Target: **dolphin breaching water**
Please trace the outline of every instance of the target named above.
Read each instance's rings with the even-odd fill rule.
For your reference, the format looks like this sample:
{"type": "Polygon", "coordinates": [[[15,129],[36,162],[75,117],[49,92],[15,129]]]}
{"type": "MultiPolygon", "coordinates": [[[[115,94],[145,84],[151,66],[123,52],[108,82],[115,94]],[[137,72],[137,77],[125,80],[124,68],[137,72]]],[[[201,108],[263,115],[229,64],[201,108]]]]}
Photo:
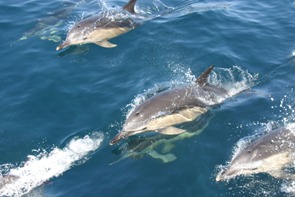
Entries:
{"type": "Polygon", "coordinates": [[[291,128],[286,127],[277,129],[271,131],[267,134],[262,136],[253,142],[249,144],[234,156],[230,162],[227,167],[219,172],[216,177],[216,181],[225,181],[236,177],[242,175],[248,175],[260,173],[266,173],[276,178],[285,179],[290,179],[295,180],[295,175],[284,171],[284,168],[289,167],[294,164],[295,138],[295,127],[289,127],[291,128]]]}
{"type": "Polygon", "coordinates": [[[212,107],[222,102],[226,99],[232,96],[226,89],[208,83],[208,79],[209,75],[213,69],[213,66],[211,66],[199,76],[194,83],[187,86],[176,88],[164,91],[148,99],[136,107],[128,114],[125,122],[122,131],[110,141],[110,146],[121,140],[130,136],[150,131],[154,131],[166,135],[177,135],[185,132],[187,130],[175,127],[177,125],[196,120],[201,115],[207,112],[212,107]]]}
{"type": "Polygon", "coordinates": [[[136,28],[139,24],[138,20],[135,20],[138,18],[134,9],[135,4],[137,0],[130,0],[122,9],[128,14],[124,14],[116,12],[106,13],[102,13],[98,15],[87,18],[77,23],[70,29],[64,42],[57,46],[56,50],[60,50],[66,47],[73,45],[80,45],[89,43],[93,43],[106,48],[112,48],[118,46],[108,41],[108,40],[118,36],[136,28]]]}
{"type": "Polygon", "coordinates": [[[143,157],[147,155],[155,159],[157,159],[165,163],[171,162],[177,159],[177,157],[172,151],[176,145],[175,142],[179,141],[194,137],[202,133],[208,125],[210,121],[214,116],[213,112],[209,111],[201,116],[195,121],[183,127],[188,131],[178,135],[165,135],[159,134],[152,136],[145,137],[139,136],[131,139],[125,144],[123,144],[119,147],[112,151],[115,154],[120,154],[122,158],[110,164],[111,165],[120,161],[127,158],[134,158],[138,159],[143,157]]]}

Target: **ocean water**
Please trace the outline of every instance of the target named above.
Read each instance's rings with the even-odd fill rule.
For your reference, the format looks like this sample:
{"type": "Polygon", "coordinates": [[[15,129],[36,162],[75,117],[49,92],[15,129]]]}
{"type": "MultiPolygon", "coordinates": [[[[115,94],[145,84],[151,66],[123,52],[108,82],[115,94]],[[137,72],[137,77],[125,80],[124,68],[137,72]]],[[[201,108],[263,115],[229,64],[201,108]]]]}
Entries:
{"type": "Polygon", "coordinates": [[[135,196],[147,197],[236,196],[295,196],[295,182],[275,179],[266,174],[260,174],[247,177],[239,177],[227,182],[216,182],[215,177],[221,166],[228,162],[236,149],[238,141],[268,130],[271,122],[284,126],[295,123],[295,94],[294,90],[295,78],[295,4],[293,0],[273,1],[247,1],[237,0],[225,1],[191,0],[187,1],[165,0],[146,1],[138,0],[135,10],[145,18],[143,24],[134,30],[111,40],[119,46],[110,50],[92,44],[71,47],[61,51],[55,51],[56,46],[64,39],[69,28],[79,20],[112,9],[120,10],[126,1],[73,0],[61,1],[22,1],[18,0],[8,1],[0,0],[1,19],[0,76],[0,176],[13,175],[18,176],[0,189],[0,196],[46,196],[50,197],[135,196]],[[186,125],[190,134],[173,137],[157,136],[134,137],[112,146],[108,143],[121,129],[127,114],[136,106],[146,99],[164,90],[190,83],[211,64],[215,65],[214,71],[210,76],[210,83],[221,85],[231,92],[232,98],[227,99],[212,109],[208,115],[192,124],[186,125]],[[132,149],[132,145],[138,145],[144,139],[146,144],[142,149],[132,149]]]}

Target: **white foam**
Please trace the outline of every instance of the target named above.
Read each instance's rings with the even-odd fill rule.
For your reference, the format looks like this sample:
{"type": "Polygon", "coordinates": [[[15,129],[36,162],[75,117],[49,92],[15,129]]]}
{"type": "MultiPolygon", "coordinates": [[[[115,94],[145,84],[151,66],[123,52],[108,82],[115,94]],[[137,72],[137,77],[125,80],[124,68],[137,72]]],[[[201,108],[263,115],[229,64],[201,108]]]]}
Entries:
{"type": "Polygon", "coordinates": [[[295,193],[295,181],[290,181],[292,182],[287,182],[283,183],[281,187],[281,191],[289,194],[293,194],[292,197],[295,193]]]}
{"type": "Polygon", "coordinates": [[[254,86],[258,78],[258,74],[250,74],[247,70],[243,70],[241,67],[237,66],[233,66],[232,68],[216,68],[210,76],[209,81],[211,84],[219,86],[224,88],[229,92],[230,96],[233,96],[237,94],[254,86]]]}
{"type": "MultiPolygon", "coordinates": [[[[87,159],[87,155],[91,152],[99,148],[103,140],[103,134],[95,132],[82,138],[74,138],[63,148],[55,148],[49,152],[44,151],[36,156],[30,155],[27,157],[30,159],[22,164],[24,165],[12,167],[8,173],[19,177],[17,180],[3,187],[0,191],[1,196],[21,196],[29,192],[33,189],[41,185],[45,182],[54,177],[56,177],[68,170],[76,164],[76,162],[82,162],[87,159]]],[[[2,165],[7,167],[7,164],[2,165]]]]}

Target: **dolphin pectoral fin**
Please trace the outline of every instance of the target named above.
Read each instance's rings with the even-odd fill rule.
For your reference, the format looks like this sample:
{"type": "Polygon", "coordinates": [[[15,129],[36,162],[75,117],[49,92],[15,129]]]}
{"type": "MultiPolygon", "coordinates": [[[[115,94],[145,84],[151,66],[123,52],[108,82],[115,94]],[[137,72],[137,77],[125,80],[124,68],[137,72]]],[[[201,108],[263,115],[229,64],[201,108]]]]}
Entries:
{"type": "Polygon", "coordinates": [[[202,107],[193,107],[191,108],[185,109],[178,112],[178,115],[182,117],[182,118],[187,121],[185,122],[189,121],[193,121],[194,120],[201,115],[207,112],[208,110],[206,108],[202,107]]]}
{"type": "Polygon", "coordinates": [[[174,160],[178,158],[173,154],[167,154],[163,155],[158,153],[157,151],[153,150],[149,152],[148,155],[155,159],[159,159],[162,160],[163,163],[166,163],[174,161],[174,160]]]}
{"type": "Polygon", "coordinates": [[[166,154],[172,151],[172,150],[175,146],[175,144],[171,143],[165,143],[163,149],[162,147],[161,153],[166,154]]]}
{"type": "Polygon", "coordinates": [[[107,48],[113,48],[117,46],[118,45],[108,42],[110,41],[105,40],[103,41],[96,42],[94,43],[102,47],[107,48]]]}
{"type": "Polygon", "coordinates": [[[157,130],[157,132],[165,135],[176,135],[186,132],[186,130],[177,128],[172,126],[168,126],[170,127],[167,127],[163,129],[157,130]]]}

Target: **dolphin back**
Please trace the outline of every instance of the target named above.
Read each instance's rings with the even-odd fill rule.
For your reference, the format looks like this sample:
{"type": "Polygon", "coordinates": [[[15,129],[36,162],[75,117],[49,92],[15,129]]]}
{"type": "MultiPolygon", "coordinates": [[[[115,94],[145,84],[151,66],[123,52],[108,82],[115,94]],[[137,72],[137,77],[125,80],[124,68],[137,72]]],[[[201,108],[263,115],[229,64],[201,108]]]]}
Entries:
{"type": "Polygon", "coordinates": [[[251,144],[250,145],[248,149],[252,149],[254,150],[256,149],[261,150],[262,154],[261,157],[265,157],[268,155],[275,154],[281,152],[290,151],[294,151],[295,150],[294,145],[295,137],[294,133],[290,130],[286,128],[281,128],[276,130],[272,131],[261,138],[257,140],[251,144]]]}

